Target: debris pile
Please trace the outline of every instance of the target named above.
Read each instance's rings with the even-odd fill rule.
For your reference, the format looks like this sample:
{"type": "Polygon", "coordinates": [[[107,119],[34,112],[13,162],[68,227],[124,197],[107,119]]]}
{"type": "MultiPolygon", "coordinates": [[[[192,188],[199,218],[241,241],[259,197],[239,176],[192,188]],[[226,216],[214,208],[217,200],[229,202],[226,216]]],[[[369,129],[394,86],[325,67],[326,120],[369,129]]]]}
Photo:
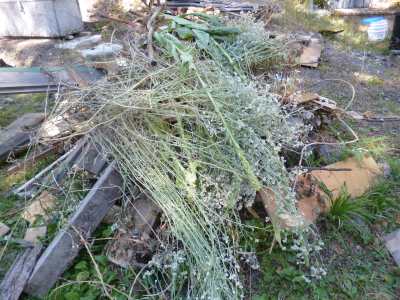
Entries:
{"type": "MultiPolygon", "coordinates": [[[[241,276],[243,252],[239,241],[244,231],[241,213],[245,210],[252,211],[257,201],[262,203],[274,227],[276,241],[282,245],[282,232],[290,230],[305,242],[308,225],[329,209],[329,201],[321,183],[336,197],[345,184],[352,196],[357,196],[366,191],[381,171],[372,158],[366,156],[361,163],[351,159],[316,170],[301,170],[303,157],[309,146],[323,143],[307,144],[311,127],[309,121],[292,122],[311,106],[313,115],[343,116],[349,113],[338,108],[334,102],[314,94],[294,94],[289,97],[278,96],[271,88],[269,71],[287,67],[294,61],[286,40],[273,38],[265,28],[265,24],[248,15],[225,17],[199,12],[175,15],[164,12],[159,6],[151,10],[145,24],[147,31],[139,44],[137,39],[128,40],[129,48],[123,51],[120,44],[110,44],[110,55],[120,54],[118,66],[108,73],[106,80],[77,85],[73,89],[60,91],[51,114],[34,123],[34,141],[24,125],[23,131],[14,123],[6,130],[17,132],[7,139],[20,138],[19,142],[0,142],[0,146],[13,144],[0,153],[2,160],[18,149],[36,143],[47,145],[39,154],[28,156],[27,162],[32,161],[41,153],[61,148],[61,156],[13,192],[29,202],[21,216],[30,224],[25,236],[28,247],[17,259],[0,286],[0,295],[5,299],[17,299],[23,290],[30,295],[44,297],[73,262],[82,248],[90,252],[89,240],[102,221],[114,224],[114,235],[103,249],[110,261],[120,267],[138,269],[137,281],[147,283],[138,291],[142,296],[163,295],[169,299],[240,299],[244,294],[241,276]],[[59,220],[58,230],[44,248],[41,242],[47,233],[45,223],[54,218],[59,220]],[[298,152],[299,168],[289,167],[284,151],[298,152]],[[79,198],[71,190],[75,177],[82,177],[79,198]],[[62,213],[57,212],[59,195],[63,196],[62,213]]],[[[317,68],[322,47],[318,40],[312,39],[301,54],[299,64],[317,68]]],[[[65,43],[61,46],[69,49],[99,42],[101,37],[93,36],[65,43]]],[[[105,46],[101,44],[81,54],[94,59],[96,50],[105,46]]],[[[10,228],[0,223],[0,236],[8,233],[10,228]]],[[[103,295],[110,296],[110,287],[102,283],[103,295]]],[[[315,128],[322,125],[320,121],[311,125],[315,128]]]]}

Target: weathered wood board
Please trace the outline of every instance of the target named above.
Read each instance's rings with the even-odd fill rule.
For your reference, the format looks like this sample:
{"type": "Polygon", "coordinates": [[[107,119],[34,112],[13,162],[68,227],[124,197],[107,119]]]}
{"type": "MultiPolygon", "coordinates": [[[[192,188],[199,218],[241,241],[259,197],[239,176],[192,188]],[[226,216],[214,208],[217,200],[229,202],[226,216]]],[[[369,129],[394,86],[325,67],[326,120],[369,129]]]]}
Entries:
{"type": "Polygon", "coordinates": [[[11,153],[20,151],[26,148],[30,144],[32,136],[34,135],[35,130],[44,119],[44,114],[40,113],[29,113],[22,116],[13,122],[8,126],[2,130],[0,130],[0,161],[6,160],[11,153]]]}
{"type": "Polygon", "coordinates": [[[25,289],[28,294],[43,298],[52,287],[63,273],[70,265],[78,254],[82,246],[80,234],[85,239],[89,237],[100,223],[108,211],[122,195],[122,179],[115,169],[115,164],[110,164],[88,194],[82,201],[76,212],[73,214],[65,228],[59,232],[40,258],[25,289]]]}
{"type": "Polygon", "coordinates": [[[23,253],[18,256],[4,278],[0,285],[0,299],[9,300],[18,300],[23,291],[26,284],[36,263],[38,257],[39,257],[42,247],[39,243],[36,246],[25,249],[23,253]]]}

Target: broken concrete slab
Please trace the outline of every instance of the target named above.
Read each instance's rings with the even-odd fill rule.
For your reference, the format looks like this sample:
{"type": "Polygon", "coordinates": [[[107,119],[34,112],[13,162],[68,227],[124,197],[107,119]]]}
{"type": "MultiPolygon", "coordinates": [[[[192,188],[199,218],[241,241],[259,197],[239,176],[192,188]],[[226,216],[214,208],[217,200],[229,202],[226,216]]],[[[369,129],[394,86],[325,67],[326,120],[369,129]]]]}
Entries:
{"type": "Polygon", "coordinates": [[[107,213],[105,217],[103,218],[102,223],[105,224],[111,225],[117,222],[118,218],[118,217],[121,213],[122,210],[120,206],[116,205],[113,205],[107,213]]]}
{"type": "Polygon", "coordinates": [[[42,245],[38,244],[33,247],[29,247],[22,253],[17,257],[10,269],[9,269],[0,285],[0,299],[14,300],[18,300],[23,291],[26,284],[29,278],[39,256],[41,252],[42,245]]]}
{"type": "Polygon", "coordinates": [[[35,199],[34,199],[32,203],[27,206],[21,216],[26,220],[32,224],[35,222],[38,217],[42,217],[45,219],[49,218],[48,217],[48,213],[56,204],[56,197],[46,191],[44,191],[35,199]]]}
{"type": "Polygon", "coordinates": [[[92,35],[88,36],[78,37],[68,41],[60,43],[61,44],[56,45],[56,48],[63,49],[77,49],[91,47],[95,45],[96,44],[101,42],[102,38],[100,34],[96,34],[98,35],[92,35]]]}
{"type": "Polygon", "coordinates": [[[25,241],[30,242],[34,244],[36,244],[40,242],[40,238],[44,238],[46,236],[47,232],[47,227],[45,226],[41,226],[37,227],[27,228],[24,238],[25,241]]]}
{"type": "Polygon", "coordinates": [[[151,258],[151,250],[145,241],[135,238],[132,233],[121,228],[119,228],[117,232],[113,238],[113,242],[108,243],[106,247],[106,253],[108,260],[114,264],[123,268],[137,267],[142,268],[151,258]]]}
{"type": "Polygon", "coordinates": [[[131,209],[133,218],[134,226],[133,230],[139,238],[144,239],[148,239],[152,231],[157,218],[161,212],[161,209],[149,198],[145,194],[140,194],[133,204],[131,209]]]}
{"type": "Polygon", "coordinates": [[[61,230],[53,240],[39,259],[30,278],[25,290],[28,294],[39,297],[45,296],[49,290],[73,261],[82,247],[81,237],[85,238],[89,238],[109,210],[114,204],[116,200],[122,197],[122,178],[115,169],[115,163],[108,166],[91,190],[81,202],[78,208],[69,220],[65,228],[61,230]]]}
{"type": "Polygon", "coordinates": [[[358,159],[354,157],[326,166],[326,170],[315,170],[311,172],[311,175],[320,181],[324,183],[327,188],[331,191],[333,199],[337,199],[340,195],[342,188],[345,187],[350,196],[353,198],[361,196],[371,187],[377,178],[377,177],[382,175],[382,171],[374,159],[370,156],[366,156],[361,159],[358,159]],[[347,169],[352,171],[325,171],[330,169],[334,170],[337,169],[347,169]]]}
{"type": "Polygon", "coordinates": [[[86,49],[79,51],[82,56],[86,59],[92,60],[101,59],[117,55],[122,51],[123,47],[123,46],[119,44],[107,43],[102,43],[93,48],[89,49],[86,49]]]}
{"type": "Polygon", "coordinates": [[[303,227],[306,223],[304,219],[301,215],[290,215],[286,212],[278,212],[275,192],[269,188],[264,188],[257,192],[257,199],[261,200],[263,204],[266,211],[274,224],[276,224],[282,228],[290,229],[293,228],[298,228],[303,227]]]}
{"type": "Polygon", "coordinates": [[[5,224],[0,222],[0,237],[2,237],[6,235],[10,230],[10,228],[6,225],[5,224]]]}
{"type": "Polygon", "coordinates": [[[11,153],[16,152],[22,151],[28,147],[35,134],[36,129],[44,119],[44,114],[40,113],[29,113],[22,116],[0,131],[0,161],[6,160],[11,153]]]}
{"type": "Polygon", "coordinates": [[[386,247],[389,251],[393,257],[397,265],[400,266],[400,229],[399,229],[384,237],[384,239],[386,247]]]}

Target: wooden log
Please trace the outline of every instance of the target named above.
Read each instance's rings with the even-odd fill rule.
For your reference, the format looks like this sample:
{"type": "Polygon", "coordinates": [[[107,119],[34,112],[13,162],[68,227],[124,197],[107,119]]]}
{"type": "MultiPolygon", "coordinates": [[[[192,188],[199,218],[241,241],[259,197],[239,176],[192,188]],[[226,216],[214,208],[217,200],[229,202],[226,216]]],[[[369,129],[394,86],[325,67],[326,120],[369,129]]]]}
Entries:
{"type": "Polygon", "coordinates": [[[109,210],[122,195],[121,187],[122,185],[122,179],[115,169],[115,164],[111,163],[107,168],[88,194],[82,201],[76,212],[73,214],[65,228],[59,232],[40,258],[25,289],[28,294],[39,297],[44,297],[63,273],[70,265],[78,254],[82,246],[81,237],[88,239],[109,210]]]}
{"type": "Polygon", "coordinates": [[[29,247],[22,253],[17,257],[10,269],[9,269],[0,285],[0,299],[9,300],[18,300],[23,291],[26,284],[33,270],[42,248],[41,244],[37,244],[37,245],[33,247],[29,247]]]}

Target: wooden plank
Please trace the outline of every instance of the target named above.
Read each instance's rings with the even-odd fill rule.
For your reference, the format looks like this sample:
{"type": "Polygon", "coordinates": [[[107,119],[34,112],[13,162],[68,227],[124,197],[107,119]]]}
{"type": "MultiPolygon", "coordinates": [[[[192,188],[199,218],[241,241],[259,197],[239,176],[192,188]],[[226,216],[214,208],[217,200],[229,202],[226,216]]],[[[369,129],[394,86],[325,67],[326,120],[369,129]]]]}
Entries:
{"type": "Polygon", "coordinates": [[[61,88],[74,88],[78,85],[84,83],[89,84],[103,78],[104,77],[104,73],[96,69],[82,65],[75,65],[77,66],[65,67],[61,67],[39,68],[35,67],[31,68],[0,68],[0,94],[31,93],[41,92],[42,93],[56,91],[61,88]]]}
{"type": "Polygon", "coordinates": [[[51,176],[51,180],[56,180],[57,182],[66,174],[67,170],[79,155],[85,142],[83,139],[77,142],[74,147],[64,154],[59,158],[21,186],[13,191],[13,193],[22,197],[28,197],[33,198],[37,193],[39,188],[44,182],[46,178],[51,176]],[[54,173],[50,172],[54,171],[54,173]],[[40,184],[37,183],[40,182],[40,184]]]}
{"type": "Polygon", "coordinates": [[[7,127],[0,131],[0,161],[7,159],[11,152],[18,152],[24,149],[29,145],[31,140],[31,136],[34,134],[35,130],[44,119],[44,114],[40,113],[29,113],[22,116],[13,122],[7,127]]]}
{"type": "Polygon", "coordinates": [[[115,169],[115,164],[111,163],[107,168],[88,194],[82,201],[76,212],[73,214],[65,228],[59,232],[40,258],[25,289],[28,294],[39,297],[44,297],[63,273],[70,265],[78,254],[83,245],[80,236],[84,238],[89,238],[109,210],[122,195],[121,187],[122,185],[122,179],[115,169]]]}
{"type": "Polygon", "coordinates": [[[36,263],[38,257],[39,257],[42,247],[39,243],[36,246],[25,249],[23,253],[18,256],[11,267],[8,271],[0,285],[0,299],[14,300],[18,300],[23,291],[26,284],[36,263]]]}
{"type": "Polygon", "coordinates": [[[360,8],[349,8],[345,9],[335,9],[333,12],[334,15],[339,16],[360,16],[379,15],[394,15],[400,13],[400,9],[380,9],[360,8]]]}

